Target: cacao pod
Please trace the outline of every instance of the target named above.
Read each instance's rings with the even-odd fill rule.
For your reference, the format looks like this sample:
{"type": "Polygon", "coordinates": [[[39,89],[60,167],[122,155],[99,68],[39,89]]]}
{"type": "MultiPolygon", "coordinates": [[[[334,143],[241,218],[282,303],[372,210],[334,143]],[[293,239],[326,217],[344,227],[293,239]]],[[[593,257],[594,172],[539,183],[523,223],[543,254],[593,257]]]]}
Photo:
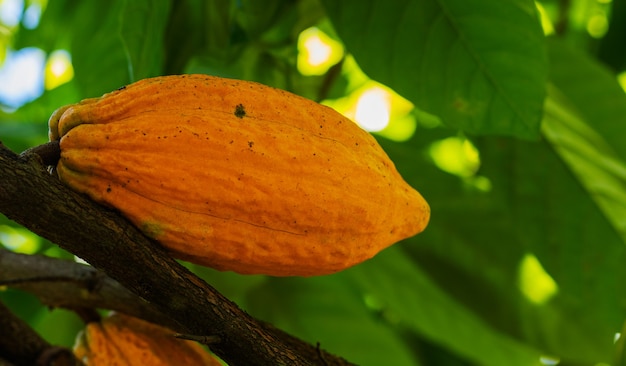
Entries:
{"type": "Polygon", "coordinates": [[[194,366],[199,365],[218,366],[222,364],[200,345],[194,342],[176,338],[172,330],[119,313],[114,313],[98,322],[89,323],[82,333],[78,335],[74,348],[75,357],[87,366],[106,366],[110,365],[125,366],[143,365],[148,366],[194,366]]]}
{"type": "Polygon", "coordinates": [[[178,75],[145,79],[105,95],[60,108],[49,119],[49,139],[60,140],[61,157],[56,167],[60,179],[74,190],[85,193],[94,200],[118,210],[148,236],[160,242],[178,258],[217,269],[252,274],[312,276],[336,272],[366,260],[392,244],[421,232],[429,222],[430,209],[423,197],[403,180],[392,162],[374,138],[349,119],[330,108],[290,93],[256,83],[201,75],[178,75]]]}

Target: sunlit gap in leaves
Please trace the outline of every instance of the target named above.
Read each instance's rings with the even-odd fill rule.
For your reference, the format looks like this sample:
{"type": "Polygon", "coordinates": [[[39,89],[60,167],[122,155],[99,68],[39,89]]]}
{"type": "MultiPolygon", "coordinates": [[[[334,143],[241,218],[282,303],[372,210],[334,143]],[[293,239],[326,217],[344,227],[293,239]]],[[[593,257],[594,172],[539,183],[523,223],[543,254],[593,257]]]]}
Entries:
{"type": "Polygon", "coordinates": [[[354,120],[362,127],[366,130],[373,132],[377,132],[383,130],[389,124],[391,112],[391,94],[385,91],[383,88],[374,86],[362,92],[357,101],[354,114],[354,120]]]}
{"type": "Polygon", "coordinates": [[[324,100],[323,104],[330,106],[355,122],[366,131],[373,132],[395,141],[406,141],[415,133],[417,123],[413,104],[384,85],[368,79],[344,97],[333,100],[324,100]]]}
{"type": "MultiPolygon", "coordinates": [[[[68,81],[73,77],[73,70],[70,65],[60,72],[59,62],[64,59],[69,60],[69,54],[64,51],[56,51],[50,54],[48,61],[44,51],[38,48],[30,47],[17,50],[11,50],[9,41],[1,44],[2,54],[7,56],[0,61],[0,105],[5,111],[10,112],[18,108],[24,104],[41,96],[45,89],[51,89],[68,81]],[[49,73],[48,64],[52,67],[49,73]]],[[[39,24],[41,15],[47,4],[47,0],[32,0],[27,2],[26,8],[23,0],[0,0],[0,27],[9,33],[4,40],[11,39],[14,31],[18,29],[20,23],[27,29],[35,29],[39,24]]]]}
{"type": "Polygon", "coordinates": [[[541,305],[547,302],[558,293],[558,286],[551,276],[546,272],[537,258],[533,254],[527,253],[520,262],[518,272],[518,285],[520,290],[527,299],[536,304],[541,305]]]}
{"type": "Polygon", "coordinates": [[[617,75],[617,79],[620,85],[625,92],[626,92],[626,70],[623,71],[617,75]]]}
{"type": "Polygon", "coordinates": [[[587,23],[587,30],[590,35],[594,38],[601,38],[605,35],[608,30],[609,23],[607,14],[605,12],[597,14],[590,17],[587,23]]]}
{"type": "MultiPolygon", "coordinates": [[[[608,30],[611,13],[612,4],[612,0],[597,0],[593,1],[580,1],[572,2],[572,6],[568,10],[568,27],[573,30],[586,33],[593,38],[602,38],[608,30]]],[[[547,6],[545,2],[543,6],[547,6]]]]}
{"type": "Polygon", "coordinates": [[[28,1],[26,9],[24,9],[24,0],[0,0],[0,23],[10,28],[15,27],[21,22],[26,29],[33,29],[38,26],[41,15],[47,4],[47,0],[34,0],[28,1]]]}
{"type": "Polygon", "coordinates": [[[74,261],[77,263],[88,265],[90,264],[81,258],[77,256],[74,256],[74,261]]]}
{"type": "Polygon", "coordinates": [[[8,28],[12,28],[17,26],[21,20],[22,16],[23,0],[0,0],[0,23],[8,28]]]}
{"type": "Polygon", "coordinates": [[[342,65],[342,75],[347,81],[346,93],[342,98],[323,100],[322,104],[329,106],[354,121],[365,130],[395,141],[405,141],[411,138],[415,132],[419,120],[421,124],[430,128],[438,125],[438,120],[434,122],[436,118],[416,109],[413,104],[388,87],[369,78],[365,75],[352,57],[347,54],[342,65]]]}
{"type": "MultiPolygon", "coordinates": [[[[568,12],[568,19],[572,28],[587,32],[593,38],[601,38],[608,32],[611,7],[612,0],[596,0],[594,1],[584,1],[574,2],[571,8],[568,12]]],[[[554,22],[559,21],[560,13],[562,11],[558,2],[549,2],[545,1],[541,3],[537,1],[535,3],[538,10],[545,35],[549,35],[554,33],[554,22]]]]}
{"type": "Polygon", "coordinates": [[[38,48],[28,47],[15,52],[9,51],[4,63],[0,67],[0,105],[10,110],[18,108],[22,105],[39,97],[43,92],[43,73],[46,56],[44,51],[38,48]]]}
{"type": "Polygon", "coordinates": [[[298,50],[297,67],[300,73],[304,75],[323,75],[334,65],[338,63],[344,56],[344,49],[341,44],[316,27],[311,27],[301,32],[298,39],[297,46],[298,50]]]}
{"type": "Polygon", "coordinates": [[[457,137],[450,137],[445,139],[434,142],[430,148],[430,154],[437,166],[441,169],[449,173],[463,177],[469,177],[474,176],[480,165],[480,160],[478,151],[468,139],[457,137]]]}
{"type": "Polygon", "coordinates": [[[44,91],[53,89],[72,80],[74,73],[69,53],[64,50],[53,51],[47,58],[43,50],[36,48],[25,48],[15,52],[9,52],[4,64],[0,65],[0,104],[4,106],[9,110],[18,108],[24,104],[41,96],[44,91]]]}
{"type": "Polygon", "coordinates": [[[55,88],[72,80],[74,73],[70,55],[66,50],[56,50],[50,54],[46,63],[44,77],[45,90],[50,90],[55,88]]]}
{"type": "Polygon", "coordinates": [[[541,356],[539,361],[541,365],[552,366],[554,366],[560,364],[560,359],[558,358],[553,357],[549,356],[541,356]]]}
{"type": "Polygon", "coordinates": [[[26,29],[35,29],[39,25],[39,21],[44,8],[47,1],[42,1],[38,2],[33,0],[30,5],[26,9],[23,16],[22,22],[26,29]]]}
{"type": "Polygon", "coordinates": [[[477,190],[487,192],[491,190],[491,181],[486,177],[477,174],[480,164],[480,156],[478,151],[468,138],[462,137],[450,137],[431,143],[429,150],[429,154],[436,166],[440,169],[446,172],[457,176],[464,180],[465,183],[477,190]]]}
{"type": "Polygon", "coordinates": [[[545,35],[550,35],[554,33],[554,27],[548,13],[542,4],[536,1],[535,3],[539,13],[542,26],[545,35]]]}
{"type": "Polygon", "coordinates": [[[14,34],[19,28],[20,23],[26,29],[34,29],[38,26],[43,10],[47,4],[46,0],[29,0],[27,6],[24,10],[24,0],[0,0],[0,63],[4,61],[4,51],[8,49],[14,34]]]}
{"type": "Polygon", "coordinates": [[[588,10],[588,14],[586,22],[586,29],[590,36],[594,38],[601,38],[608,32],[610,13],[612,0],[597,0],[593,2],[588,10]]]}
{"type": "Polygon", "coordinates": [[[342,44],[317,27],[310,27],[300,33],[298,40],[298,51],[297,66],[300,73],[307,76],[324,75],[333,66],[343,59],[341,74],[347,81],[346,96],[339,99],[323,101],[323,104],[330,106],[354,121],[364,129],[370,132],[375,132],[383,136],[396,141],[404,141],[409,139],[416,130],[416,117],[411,113],[414,109],[412,104],[389,88],[371,80],[364,74],[350,55],[345,55],[342,44]]]}
{"type": "Polygon", "coordinates": [[[5,225],[0,225],[0,244],[12,251],[15,252],[27,254],[32,254],[37,252],[41,246],[41,240],[38,236],[27,230],[22,228],[5,225]]]}
{"type": "Polygon", "coordinates": [[[377,316],[385,320],[386,324],[395,325],[400,323],[400,319],[389,309],[387,307],[384,301],[374,295],[368,294],[363,295],[363,300],[366,307],[377,316]]]}
{"type": "Polygon", "coordinates": [[[550,366],[558,365],[560,363],[560,359],[548,356],[541,356],[540,359],[540,364],[550,366]]]}

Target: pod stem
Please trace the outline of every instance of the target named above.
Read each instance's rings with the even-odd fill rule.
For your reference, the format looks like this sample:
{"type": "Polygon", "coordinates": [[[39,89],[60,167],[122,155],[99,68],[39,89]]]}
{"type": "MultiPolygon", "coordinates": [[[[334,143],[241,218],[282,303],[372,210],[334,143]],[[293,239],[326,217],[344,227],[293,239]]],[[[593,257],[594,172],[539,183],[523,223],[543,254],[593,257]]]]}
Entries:
{"type": "Polygon", "coordinates": [[[46,166],[56,166],[60,158],[61,151],[59,141],[55,140],[47,143],[30,148],[22,152],[20,155],[22,157],[33,154],[38,155],[41,159],[42,163],[46,166]]]}

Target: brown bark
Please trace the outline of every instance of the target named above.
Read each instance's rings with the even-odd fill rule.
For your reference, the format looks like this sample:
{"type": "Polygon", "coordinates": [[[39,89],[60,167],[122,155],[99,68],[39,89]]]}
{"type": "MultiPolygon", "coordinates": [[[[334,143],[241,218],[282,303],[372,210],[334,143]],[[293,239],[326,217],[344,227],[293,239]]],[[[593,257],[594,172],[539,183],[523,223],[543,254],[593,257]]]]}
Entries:
{"type": "MultiPolygon", "coordinates": [[[[19,366],[30,366],[34,365],[41,366],[72,366],[81,364],[74,357],[70,350],[64,348],[52,346],[43,339],[22,320],[13,314],[4,304],[0,303],[0,328],[2,332],[0,344],[0,354],[5,358],[4,362],[10,361],[12,365],[19,366]]],[[[0,360],[0,366],[4,361],[0,360]]]]}
{"type": "Polygon", "coordinates": [[[97,320],[97,315],[91,315],[88,310],[97,308],[106,309],[122,312],[129,315],[169,327],[175,327],[176,323],[171,318],[160,312],[143,299],[136,295],[102,272],[91,266],[67,260],[39,255],[28,255],[16,253],[0,248],[0,286],[7,286],[33,294],[45,305],[51,307],[58,307],[75,310],[87,322],[91,320],[97,320]]]}
{"type": "Polygon", "coordinates": [[[83,259],[115,280],[150,305],[156,313],[164,314],[171,319],[171,328],[180,333],[201,336],[218,336],[221,342],[211,345],[211,350],[231,365],[343,365],[350,364],[345,361],[253,318],[187,269],[171,258],[159,244],[148,239],[127,221],[113,211],[106,209],[62,185],[55,177],[48,174],[38,155],[30,154],[18,156],[0,144],[0,211],[9,218],[83,259]]]}

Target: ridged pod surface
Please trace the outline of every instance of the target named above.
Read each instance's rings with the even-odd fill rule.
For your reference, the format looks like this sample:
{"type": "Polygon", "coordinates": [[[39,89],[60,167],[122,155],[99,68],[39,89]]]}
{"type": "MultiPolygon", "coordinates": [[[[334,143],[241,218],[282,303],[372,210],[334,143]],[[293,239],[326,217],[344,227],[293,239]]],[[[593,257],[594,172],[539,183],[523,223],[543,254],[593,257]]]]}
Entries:
{"type": "Polygon", "coordinates": [[[239,273],[284,276],[310,276],[336,272],[366,260],[392,244],[421,232],[429,222],[430,208],[422,196],[404,181],[389,158],[373,137],[338,112],[297,95],[256,83],[201,75],[177,75],[145,79],[103,96],[60,108],[50,117],[50,140],[60,140],[61,156],[56,169],[61,180],[75,190],[85,193],[98,202],[117,209],[147,235],[171,250],[176,257],[221,270],[231,270],[239,273]]]}
{"type": "Polygon", "coordinates": [[[90,322],[79,335],[74,346],[74,355],[87,366],[108,366],[112,365],[123,366],[148,365],[153,366],[218,366],[222,364],[206,350],[196,343],[174,337],[175,331],[119,313],[114,313],[98,322],[90,322]]]}

